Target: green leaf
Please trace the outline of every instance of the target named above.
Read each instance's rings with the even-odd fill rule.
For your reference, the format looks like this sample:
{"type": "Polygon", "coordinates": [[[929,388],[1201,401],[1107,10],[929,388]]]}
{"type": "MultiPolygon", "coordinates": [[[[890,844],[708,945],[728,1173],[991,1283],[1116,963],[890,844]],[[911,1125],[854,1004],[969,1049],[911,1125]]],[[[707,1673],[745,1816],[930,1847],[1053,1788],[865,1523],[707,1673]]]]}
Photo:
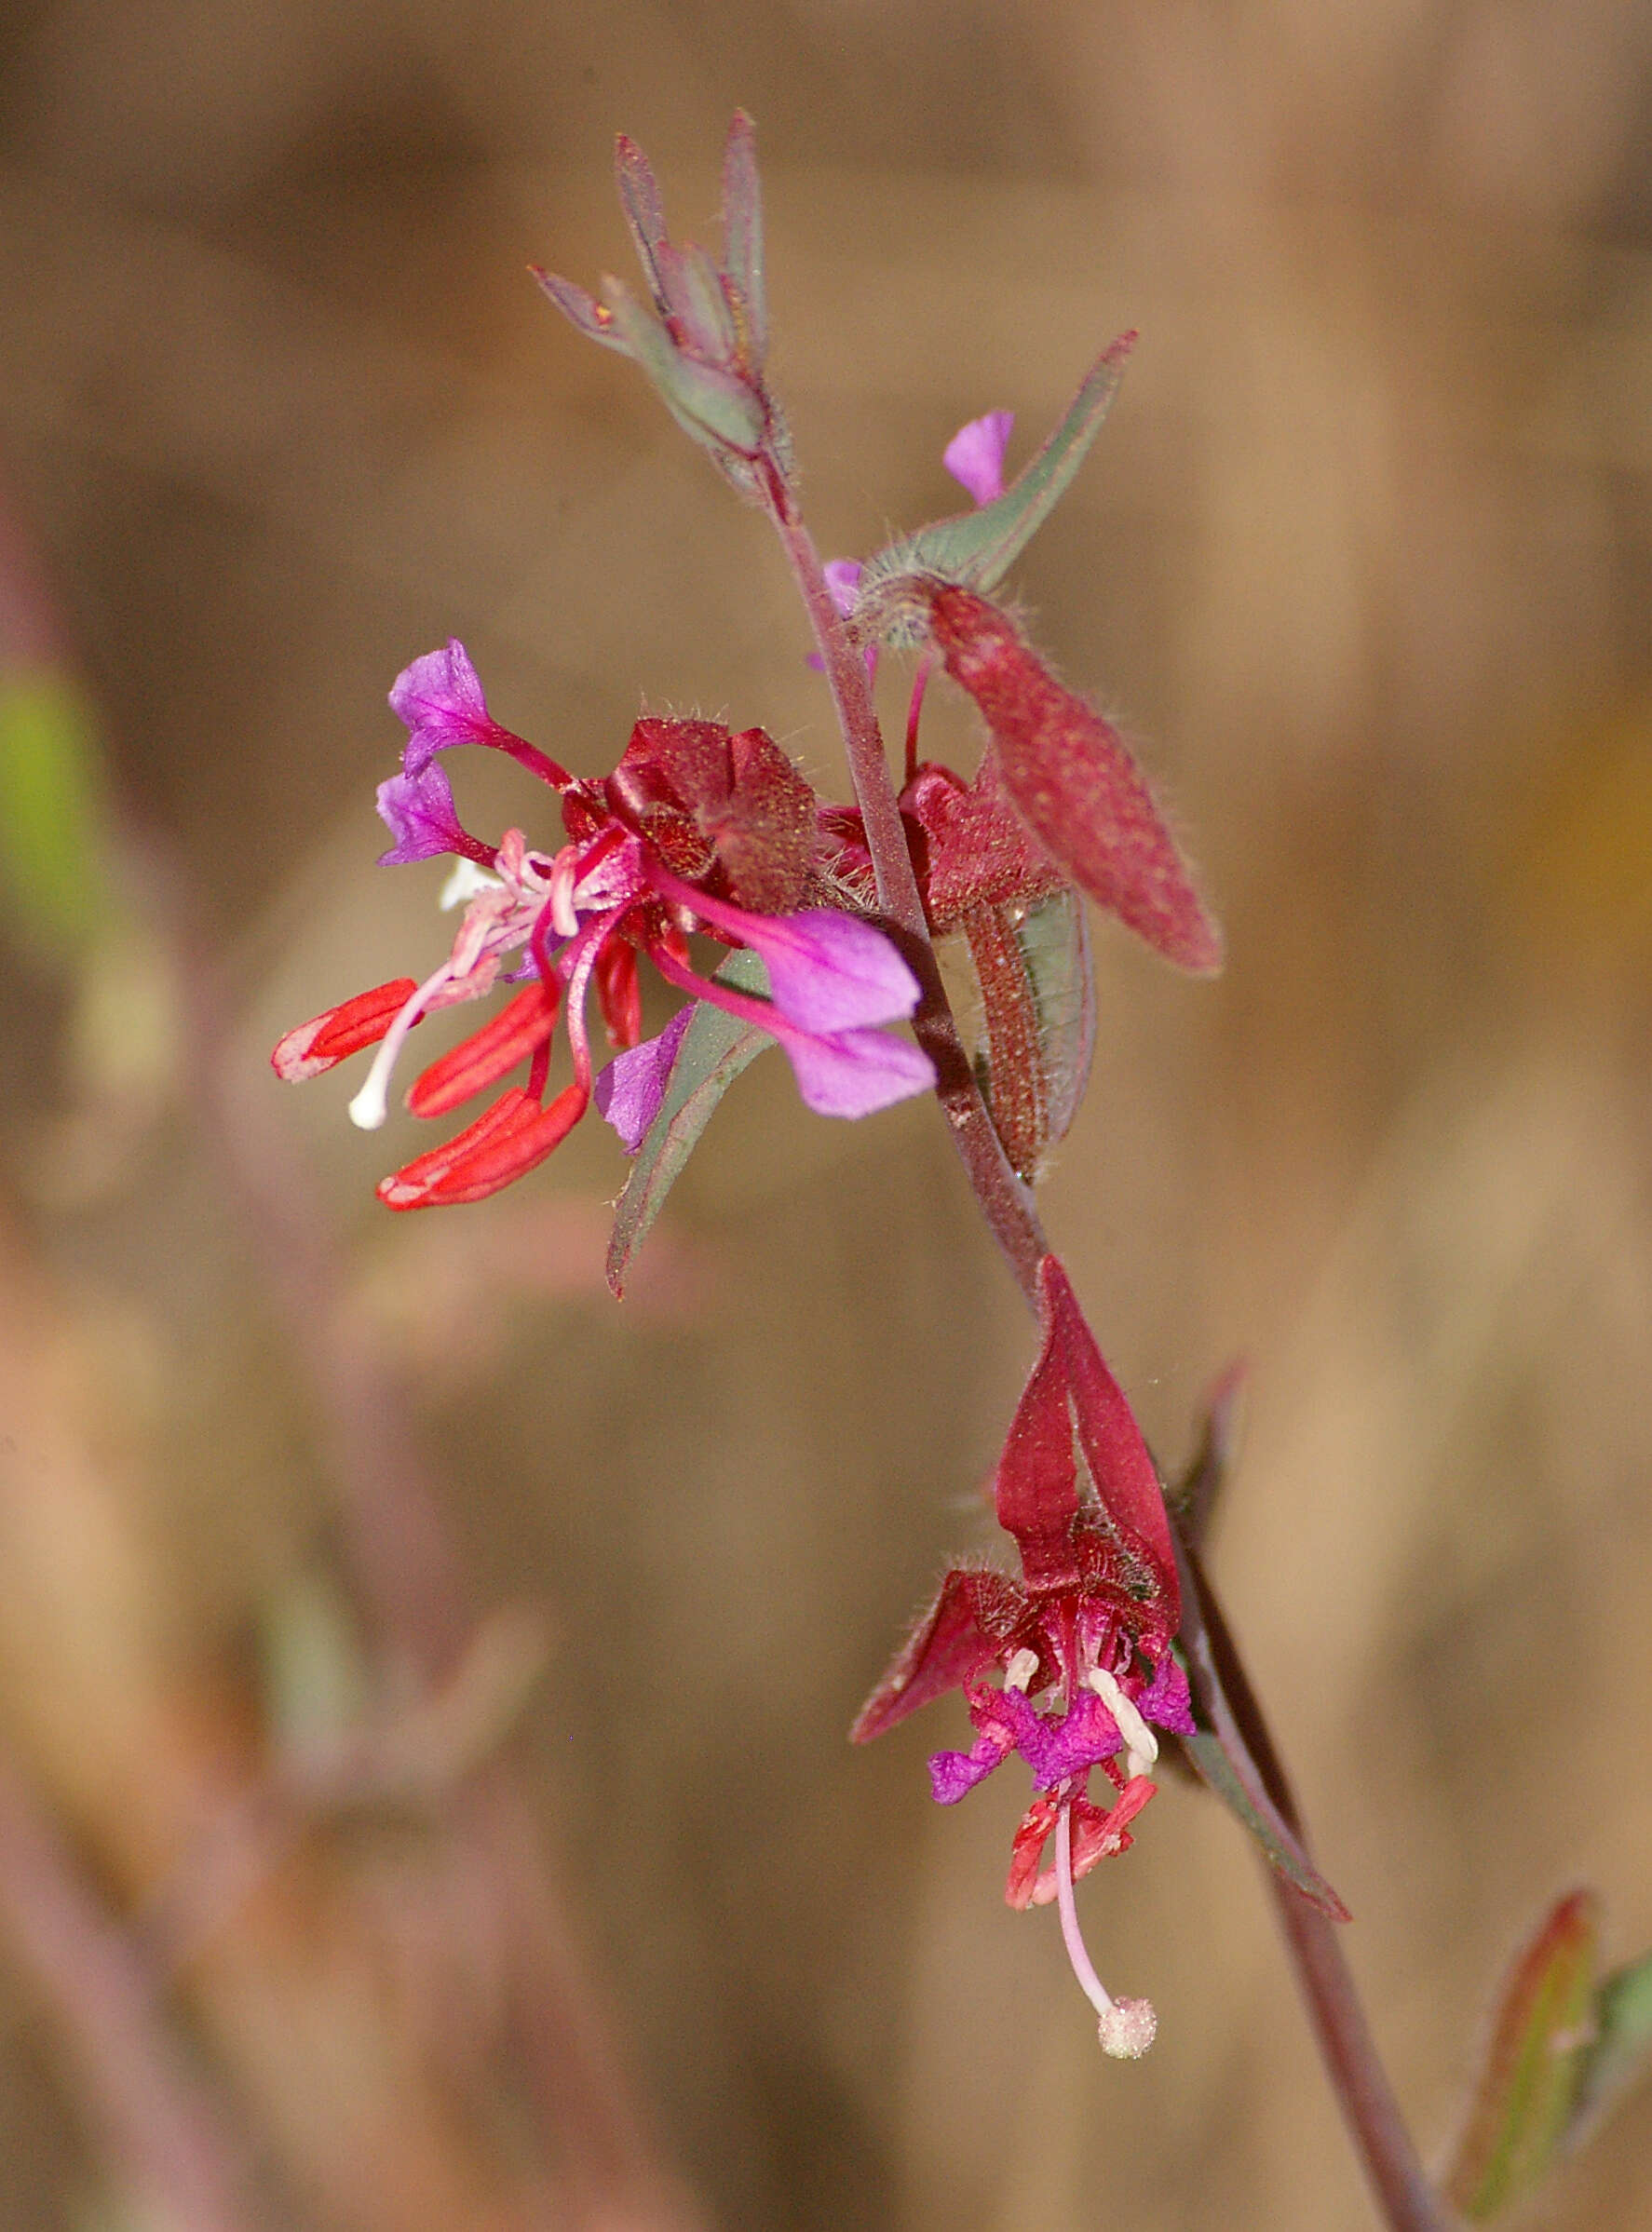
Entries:
{"type": "Polygon", "coordinates": [[[0,680],[0,879],[10,905],[26,928],[47,944],[62,944],[92,928],[106,904],[101,774],[95,720],[86,700],[70,678],[42,668],[0,680]]]}
{"type": "MultiPolygon", "coordinates": [[[[774,1042],[769,1033],[705,1002],[698,1002],[684,1035],[662,1104],[641,1145],[618,1201],[606,1265],[608,1283],[617,1298],[622,1292],[630,1264],[653,1224],[667,1196],[727,1089],[759,1053],[774,1042]]],[[[716,980],[742,992],[766,996],[769,986],[762,958],[749,951],[737,951],[716,970],[716,980]]]]}
{"type": "Polygon", "coordinates": [[[609,279],[603,283],[605,300],[614,320],[614,329],[626,350],[645,372],[677,421],[702,447],[731,449],[741,455],[753,455],[762,445],[765,424],[761,403],[745,383],[734,374],[680,351],[666,329],[619,281],[609,279]]]}
{"type": "Polygon", "coordinates": [[[1600,1983],[1593,1997],[1593,2039],[1584,2049],[1567,2141],[1573,2146],[1588,2136],[1628,2088],[1645,2073],[1652,2057],[1652,1954],[1617,1970],[1600,1983]]]}
{"type": "Polygon", "coordinates": [[[891,643],[910,644],[921,639],[921,626],[900,594],[903,581],[914,575],[986,592],[997,585],[1069,485],[1102,425],[1119,385],[1134,334],[1113,341],[1088,373],[1063,419],[1011,485],[992,503],[943,520],[889,544],[868,561],[861,577],[856,618],[891,643]]]}
{"type": "Polygon", "coordinates": [[[1564,2145],[1573,2119],[1581,2076],[1595,2036],[1592,1990],[1599,1922],[1598,1901],[1592,1892],[1578,1889],[1557,1901],[1518,1955],[1494,2005],[1483,2065],[1471,2094],[1465,2129],[1442,2185],[1444,2198],[1474,2222],[1487,2220],[1531,2191],[1564,2145]]]}
{"type": "Polygon", "coordinates": [[[1194,1735],[1177,1738],[1199,1776],[1257,1843],[1272,1867],[1330,1919],[1346,1922],[1352,1917],[1340,1897],[1311,1863],[1295,1826],[1291,1795],[1241,1661],[1196,1546],[1185,1531],[1184,1515],[1171,1509],[1171,1528],[1182,1603],[1177,1651],[1187,1674],[1198,1727],[1194,1735]]]}
{"type": "Polygon", "coordinates": [[[1349,1920],[1347,1909],[1329,1883],[1315,1869],[1299,1842],[1263,1790],[1259,1779],[1236,1763],[1230,1748],[1212,1731],[1201,1728],[1193,1737],[1182,1736],[1177,1738],[1209,1790],[1221,1800],[1257,1843],[1271,1866],[1294,1885],[1311,1903],[1334,1921],[1349,1920]]]}

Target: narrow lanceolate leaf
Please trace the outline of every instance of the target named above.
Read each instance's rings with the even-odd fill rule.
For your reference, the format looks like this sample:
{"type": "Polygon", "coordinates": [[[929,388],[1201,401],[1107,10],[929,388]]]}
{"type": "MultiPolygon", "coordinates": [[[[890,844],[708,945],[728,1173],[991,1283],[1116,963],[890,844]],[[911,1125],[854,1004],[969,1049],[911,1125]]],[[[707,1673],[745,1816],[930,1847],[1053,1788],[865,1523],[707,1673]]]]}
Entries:
{"type": "Polygon", "coordinates": [[[1592,2012],[1593,2037],[1584,2051],[1566,2144],[1575,2145],[1584,2140],[1632,2083],[1645,2075],[1652,2061],[1652,1954],[1610,1974],[1596,1989],[1592,2012]]]}
{"type": "Polygon", "coordinates": [[[1483,2065],[1471,2095],[1466,2125],[1442,2188],[1450,2203],[1476,2223],[1493,2217],[1537,2185],[1565,2142],[1593,2033],[1593,1977],[1598,1934],[1598,1901],[1591,1892],[1578,1889],[1558,1901],[1520,1953],[1495,2004],[1483,2065]]]}
{"type": "Polygon", "coordinates": [[[862,573],[859,613],[889,642],[910,645],[922,639],[923,622],[900,593],[902,577],[918,576],[985,591],[996,587],[1069,485],[1102,425],[1123,375],[1125,362],[1136,337],[1132,331],[1113,341],[1088,373],[1064,417],[1036,455],[998,498],[971,511],[944,519],[891,543],[868,561],[862,573]]]}
{"type": "Polygon", "coordinates": [[[762,444],[765,424],[762,405],[746,384],[735,375],[680,352],[664,326],[616,280],[604,280],[604,296],[621,343],[650,378],[677,422],[703,447],[732,449],[739,456],[753,456],[762,444]]]}
{"type": "MultiPolygon", "coordinates": [[[[700,1001],[684,1034],[659,1111],[639,1147],[630,1176],[616,1204],[606,1270],[611,1290],[619,1297],[632,1259],[657,1219],[666,1197],[726,1090],[773,1038],[761,1028],[700,1001]]],[[[743,950],[731,954],[716,972],[717,980],[745,993],[765,995],[768,990],[766,971],[756,954],[743,950]]]]}
{"type": "Polygon", "coordinates": [[[657,303],[663,308],[665,302],[658,264],[658,251],[667,239],[662,199],[651,165],[640,147],[625,134],[619,134],[616,145],[616,177],[620,199],[636,250],[657,303]]]}
{"type": "Polygon", "coordinates": [[[1349,1921],[1349,1910],[1310,1860],[1293,1823],[1293,1808],[1281,1769],[1266,1742],[1266,1728],[1217,1603],[1195,1549],[1171,1527],[1181,1583],[1182,1611],[1179,1649],[1187,1674],[1198,1724],[1197,1733],[1177,1738],[1203,1780],[1254,1839],[1271,1866],[1330,1919],[1349,1921]]]}
{"type": "Polygon", "coordinates": [[[723,169],[723,202],[725,271],[738,296],[745,325],[747,356],[753,367],[760,367],[767,346],[767,318],[761,192],[755,156],[755,131],[752,119],[742,111],[736,113],[727,136],[723,169]]]}

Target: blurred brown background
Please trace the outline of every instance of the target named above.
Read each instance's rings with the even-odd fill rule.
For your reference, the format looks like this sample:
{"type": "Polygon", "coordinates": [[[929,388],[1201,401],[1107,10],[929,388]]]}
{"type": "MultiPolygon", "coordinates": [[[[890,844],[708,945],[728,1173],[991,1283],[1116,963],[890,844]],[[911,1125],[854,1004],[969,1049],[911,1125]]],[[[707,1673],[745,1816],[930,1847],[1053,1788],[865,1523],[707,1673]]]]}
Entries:
{"type": "MultiPolygon", "coordinates": [[[[364,984],[435,963],[434,868],[375,875],[372,794],[399,741],[383,693],[411,656],[460,634],[503,717],[584,771],[611,764],[641,702],[765,723],[831,789],[843,778],[778,554],[620,360],[580,343],[524,276],[530,258],[587,282],[627,260],[608,166],[621,127],[654,156],[678,231],[714,239],[720,137],[737,102],[759,120],[779,357],[819,542],[845,555],[956,502],[938,454],[963,418],[1013,406],[1022,457],[1113,331],[1144,334],[1109,428],[1017,579],[1045,644],[1142,737],[1227,926],[1232,964],[1216,987],[1184,983],[1104,927],[1097,1078],[1044,1196],[1047,1219],[1158,1451],[1177,1461],[1202,1389],[1236,1353],[1253,1367],[1245,1454],[1219,1522],[1215,1562],[1353,1927],[1350,1951],[1423,2148],[1439,2151],[1491,1982],[1540,1901],[1578,1877],[1601,1886],[1618,1957],[1652,1943],[1649,1517],[1652,382],[1652,16],[1624,0],[1363,0],[531,6],[517,0],[12,0],[0,27],[0,384],[13,671],[79,670],[107,751],[120,869],[56,861],[13,925],[0,993],[0,2225],[411,2232],[547,2225],[1334,2232],[1372,2221],[1238,1831],[1174,1787],[1083,1905],[1101,1973],[1159,2006],[1160,2043],[1139,2069],[1103,2063],[1049,1916],[1002,1907],[1012,1774],[949,1815],[928,1805],[923,1754],[964,1729],[952,1707],[859,1754],[843,1730],[947,1554],[988,1539],[976,1495],[1029,1354],[1028,1333],[928,1108],[836,1129],[799,1111],[781,1065],[759,1064],[724,1107],[623,1308],[601,1291],[602,1214],[623,1166],[595,1123],[512,1196],[450,1218],[390,1220],[371,1186],[413,1143],[352,1132],[339,1077],[283,1095],[264,1062],[280,1029],[364,984]]],[[[1639,2098],[1563,2179],[1545,2224],[1652,2223],[1652,2098],[1639,2098]]],[[[546,810],[508,768],[457,771],[476,827],[546,810]]],[[[935,696],[929,747],[971,749],[963,708],[935,696]]]]}

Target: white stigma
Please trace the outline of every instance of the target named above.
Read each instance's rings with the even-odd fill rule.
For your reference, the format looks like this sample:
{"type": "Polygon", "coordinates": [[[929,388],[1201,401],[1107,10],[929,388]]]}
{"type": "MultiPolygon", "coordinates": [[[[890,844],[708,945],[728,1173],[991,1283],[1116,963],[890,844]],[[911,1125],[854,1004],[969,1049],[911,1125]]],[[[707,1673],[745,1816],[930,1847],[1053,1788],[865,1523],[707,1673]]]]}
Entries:
{"type": "Polygon", "coordinates": [[[449,981],[452,971],[451,963],[446,963],[409,996],[379,1046],[365,1082],[348,1104],[349,1119],[359,1129],[373,1130],[381,1128],[386,1119],[388,1080],[409,1032],[424,1012],[434,993],[449,981]]]}
{"type": "Polygon", "coordinates": [[[1156,1763],[1159,1752],[1157,1738],[1133,1701],[1124,1693],[1115,1675],[1098,1665],[1088,1677],[1090,1686],[1102,1698],[1117,1725],[1127,1748],[1127,1777],[1131,1779],[1146,1773],[1156,1763]]]}
{"type": "Polygon", "coordinates": [[[1014,1653],[1005,1667],[1004,1688],[1025,1693],[1039,1665],[1037,1652],[1023,1646],[1014,1653]]]}
{"type": "Polygon", "coordinates": [[[1099,1981],[1085,1946],[1077,1915],[1072,1862],[1071,1801],[1063,1804],[1056,1822],[1056,1874],[1058,1904],[1064,1943],[1075,1976],[1098,2016],[1098,2038],[1104,2051],[1114,2059],[1140,2059],[1152,2045],[1157,2030],[1157,2014],[1148,2000],[1130,1998],[1114,1999],[1099,1981]]]}
{"type": "Polygon", "coordinates": [[[447,912],[467,904],[483,890],[502,887],[499,879],[484,872],[471,859],[462,857],[455,863],[440,891],[438,902],[440,911],[447,912]]]}
{"type": "Polygon", "coordinates": [[[362,1130],[373,1130],[382,1127],[387,1116],[387,1075],[380,1074],[380,1065],[375,1062],[372,1072],[347,1105],[347,1113],[352,1123],[362,1130]]]}

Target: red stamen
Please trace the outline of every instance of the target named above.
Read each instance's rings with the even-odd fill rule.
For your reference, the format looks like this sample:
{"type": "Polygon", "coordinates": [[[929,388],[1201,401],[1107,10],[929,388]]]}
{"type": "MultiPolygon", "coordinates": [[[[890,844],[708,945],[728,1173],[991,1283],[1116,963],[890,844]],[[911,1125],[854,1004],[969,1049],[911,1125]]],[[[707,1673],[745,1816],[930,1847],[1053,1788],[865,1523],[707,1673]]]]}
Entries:
{"type": "Polygon", "coordinates": [[[497,1192],[547,1157],[584,1115],[589,1094],[572,1085],[544,1109],[521,1088],[513,1088],[454,1140],[414,1159],[378,1185],[378,1197],[391,1209],[400,1211],[472,1202],[497,1192]]]}
{"type": "Polygon", "coordinates": [[[382,1039],[416,987],[413,979],[399,979],[364,992],[289,1032],[279,1041],[269,1058],[278,1075],[285,1081],[302,1081],[321,1073],[353,1053],[382,1039]]]}
{"type": "Polygon", "coordinates": [[[445,1114],[505,1075],[521,1060],[548,1041],[557,1019],[561,989],[554,981],[530,984],[479,1030],[427,1067],[407,1092],[406,1104],[414,1115],[427,1118],[445,1114]]]}
{"type": "Polygon", "coordinates": [[[623,1050],[636,1047],[642,1036],[642,998],[635,949],[624,938],[611,937],[600,952],[595,967],[595,983],[610,1046],[623,1050]]]}

